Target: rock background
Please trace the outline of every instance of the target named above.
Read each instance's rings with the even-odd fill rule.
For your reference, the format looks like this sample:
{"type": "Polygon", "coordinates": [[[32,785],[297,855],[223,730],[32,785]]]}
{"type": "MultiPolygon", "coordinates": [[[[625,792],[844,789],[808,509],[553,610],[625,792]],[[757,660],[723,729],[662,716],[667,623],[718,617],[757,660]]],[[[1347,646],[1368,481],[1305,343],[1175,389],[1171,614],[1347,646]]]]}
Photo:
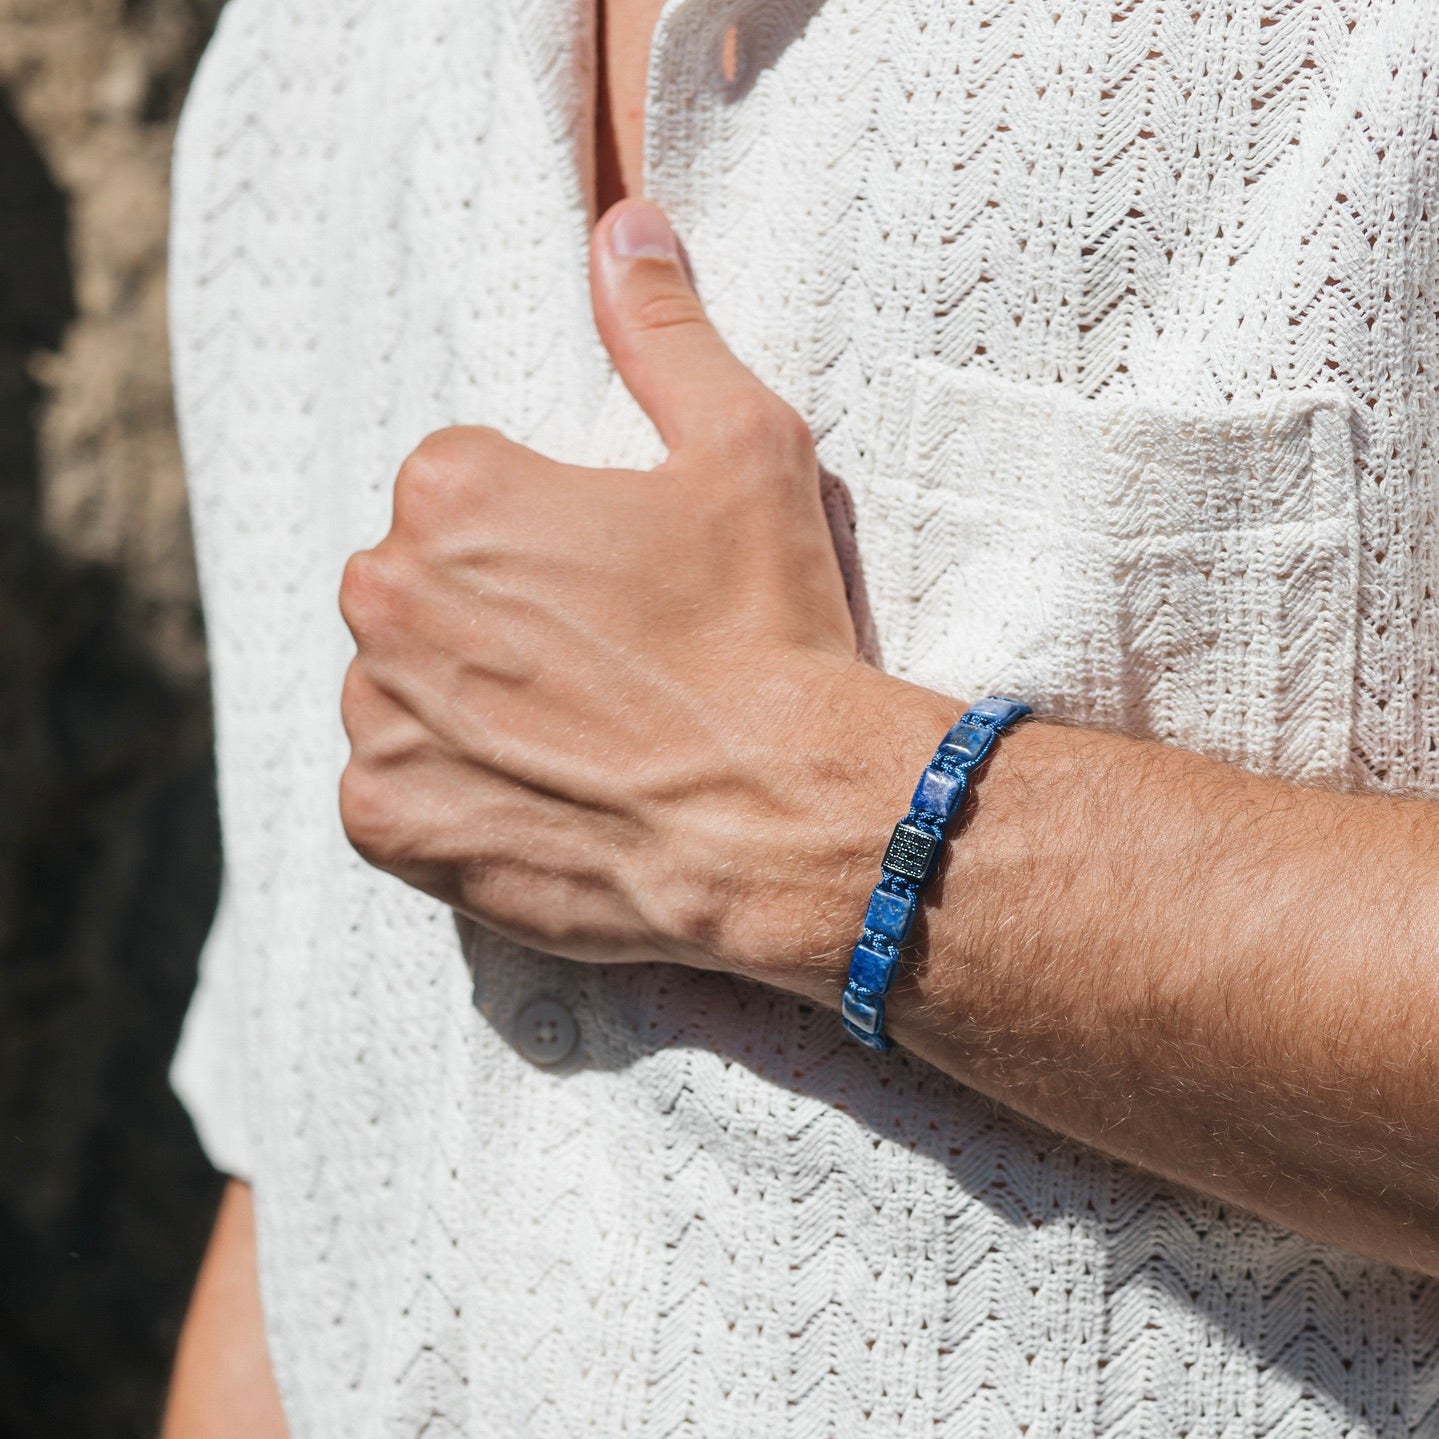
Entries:
{"type": "Polygon", "coordinates": [[[164,1076],[215,899],[219,864],[201,629],[170,399],[163,313],[168,160],[179,103],[222,0],[0,0],[0,1276],[0,1436],[153,1436],[178,1324],[219,1190],[164,1076]]]}

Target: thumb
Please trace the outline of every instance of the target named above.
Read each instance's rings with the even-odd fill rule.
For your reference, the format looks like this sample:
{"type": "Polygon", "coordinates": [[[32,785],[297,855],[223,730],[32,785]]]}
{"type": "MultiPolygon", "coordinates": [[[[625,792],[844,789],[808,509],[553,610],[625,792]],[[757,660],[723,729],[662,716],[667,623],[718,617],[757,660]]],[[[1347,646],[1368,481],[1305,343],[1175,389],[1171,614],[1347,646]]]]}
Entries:
{"type": "Polygon", "coordinates": [[[593,306],[599,333],[623,380],[671,452],[702,447],[727,426],[737,401],[758,402],[770,392],[736,359],[710,323],[688,276],[677,239],[661,209],[649,201],[629,198],[616,204],[599,221],[592,238],[591,281],[593,306]]]}

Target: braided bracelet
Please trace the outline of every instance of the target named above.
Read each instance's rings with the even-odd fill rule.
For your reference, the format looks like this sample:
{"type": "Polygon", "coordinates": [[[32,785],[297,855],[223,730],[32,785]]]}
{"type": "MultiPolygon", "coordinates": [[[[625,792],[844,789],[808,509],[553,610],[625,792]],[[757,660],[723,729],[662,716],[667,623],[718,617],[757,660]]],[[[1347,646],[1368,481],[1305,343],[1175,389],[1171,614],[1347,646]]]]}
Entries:
{"type": "Polygon", "coordinates": [[[947,733],[920,779],[907,814],[894,830],[882,860],[882,879],[871,894],[861,937],[854,950],[841,1006],[843,1024],[854,1037],[875,1050],[888,1050],[893,1043],[884,1032],[885,999],[894,981],[902,946],[912,929],[920,892],[933,873],[948,824],[961,810],[972,773],[985,761],[1000,734],[1032,712],[1030,706],[1006,697],[992,696],[972,705],[947,733]]]}

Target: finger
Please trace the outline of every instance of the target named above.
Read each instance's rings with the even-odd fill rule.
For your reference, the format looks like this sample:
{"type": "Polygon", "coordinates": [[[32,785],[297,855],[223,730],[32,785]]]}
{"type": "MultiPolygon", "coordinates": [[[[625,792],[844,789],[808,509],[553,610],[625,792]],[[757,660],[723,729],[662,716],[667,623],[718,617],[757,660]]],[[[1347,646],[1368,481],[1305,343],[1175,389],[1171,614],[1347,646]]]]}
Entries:
{"type": "Polygon", "coordinates": [[[732,428],[734,416],[751,414],[767,402],[779,408],[781,403],[731,352],[710,323],[687,274],[676,236],[659,208],[646,200],[628,199],[612,207],[595,228],[592,247],[591,283],[596,325],[620,375],[671,451],[700,447],[732,428]]]}

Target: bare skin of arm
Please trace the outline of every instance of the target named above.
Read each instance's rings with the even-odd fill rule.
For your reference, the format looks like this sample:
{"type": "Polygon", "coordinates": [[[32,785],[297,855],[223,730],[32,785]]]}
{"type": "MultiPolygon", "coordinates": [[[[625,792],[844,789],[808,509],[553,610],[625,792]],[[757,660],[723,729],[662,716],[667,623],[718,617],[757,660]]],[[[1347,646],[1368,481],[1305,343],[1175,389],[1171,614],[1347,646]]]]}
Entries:
{"type": "Polygon", "coordinates": [[[249,1186],[232,1180],[225,1191],[180,1339],[161,1439],[289,1439],[269,1359],[259,1296],[252,1197],[249,1186]]]}
{"type": "MultiPolygon", "coordinates": [[[[1014,731],[979,782],[973,818],[955,841],[889,1018],[895,1039],[967,1083],[1071,1136],[1310,1235],[1401,1266],[1439,1274],[1439,806],[1430,801],[1329,793],[1266,780],[1173,747],[1077,729],[1034,724],[1014,731]]],[[[911,756],[921,764],[928,737],[915,733],[911,756]]]]}

